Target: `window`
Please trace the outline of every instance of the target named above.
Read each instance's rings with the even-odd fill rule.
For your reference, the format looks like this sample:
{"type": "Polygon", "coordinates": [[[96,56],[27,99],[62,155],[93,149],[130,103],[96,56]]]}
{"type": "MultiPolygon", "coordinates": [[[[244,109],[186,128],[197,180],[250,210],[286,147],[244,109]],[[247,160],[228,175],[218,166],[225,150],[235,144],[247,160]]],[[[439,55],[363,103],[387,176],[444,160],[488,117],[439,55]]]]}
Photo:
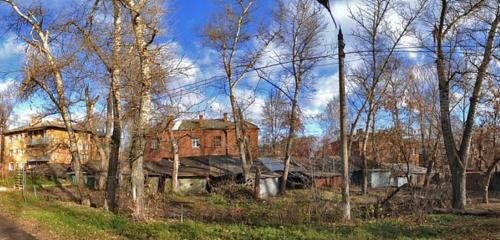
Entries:
{"type": "Polygon", "coordinates": [[[15,164],[13,162],[9,162],[8,166],[8,170],[10,171],[14,171],[15,169],[15,164]]]}
{"type": "Polygon", "coordinates": [[[222,139],[221,136],[216,136],[214,137],[213,138],[213,147],[221,147],[221,143],[222,139]]]}
{"type": "Polygon", "coordinates": [[[195,148],[199,148],[201,146],[200,139],[198,138],[192,138],[192,147],[195,148]]]}
{"type": "Polygon", "coordinates": [[[159,140],[157,139],[152,139],[150,148],[153,150],[155,150],[159,148],[159,140]]]}

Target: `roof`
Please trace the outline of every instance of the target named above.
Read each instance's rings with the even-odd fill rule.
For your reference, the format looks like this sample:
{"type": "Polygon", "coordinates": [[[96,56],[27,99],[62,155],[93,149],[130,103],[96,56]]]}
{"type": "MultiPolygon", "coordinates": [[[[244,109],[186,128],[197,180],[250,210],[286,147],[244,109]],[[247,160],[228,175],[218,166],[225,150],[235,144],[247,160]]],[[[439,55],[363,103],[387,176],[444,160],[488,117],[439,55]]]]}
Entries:
{"type": "MultiPolygon", "coordinates": [[[[234,122],[228,121],[224,121],[224,119],[204,119],[203,122],[203,128],[206,129],[225,129],[234,128],[234,122]]],[[[175,122],[172,128],[174,130],[190,130],[200,128],[199,119],[191,119],[187,120],[179,120],[175,122]]],[[[251,128],[259,128],[255,124],[245,121],[246,127],[251,128]]]]}
{"type": "MultiPolygon", "coordinates": [[[[289,171],[292,173],[301,173],[311,177],[329,177],[342,175],[337,171],[318,171],[314,169],[307,169],[303,166],[297,163],[291,162],[289,171]]],[[[262,157],[258,160],[263,164],[269,169],[274,172],[282,172],[284,168],[284,163],[282,159],[273,158],[271,157],[262,157]]]]}
{"type": "Polygon", "coordinates": [[[404,175],[408,172],[410,174],[426,174],[427,170],[425,167],[421,167],[413,164],[399,163],[391,163],[387,164],[382,164],[383,168],[391,170],[395,175],[404,175]]]}
{"type": "MultiPolygon", "coordinates": [[[[183,157],[178,160],[180,161],[179,168],[179,177],[219,177],[241,175],[242,173],[241,160],[237,158],[224,156],[204,156],[200,157],[183,157]]],[[[173,163],[171,159],[163,159],[158,162],[150,161],[145,161],[144,166],[145,170],[150,174],[155,175],[162,175],[171,176],[172,168],[173,163]]],[[[279,177],[279,175],[273,172],[257,161],[256,165],[260,166],[261,172],[261,177],[265,178],[274,177],[279,177]]],[[[252,174],[255,174],[255,163],[251,170],[252,174]]]]}
{"type": "MultiPolygon", "coordinates": [[[[11,129],[5,132],[5,135],[13,134],[23,132],[39,130],[50,129],[66,130],[66,128],[65,124],[61,121],[42,121],[34,123],[33,123],[29,125],[11,129]]],[[[84,129],[80,127],[73,125],[73,129],[76,131],[84,131],[84,129]]]]}
{"type": "MultiPolygon", "coordinates": [[[[269,169],[274,172],[281,171],[283,171],[284,167],[284,163],[282,159],[279,159],[271,157],[261,157],[260,156],[259,161],[263,164],[269,169]]],[[[304,168],[293,163],[291,163],[290,170],[289,169],[290,172],[305,171],[305,169],[304,168]]]]}

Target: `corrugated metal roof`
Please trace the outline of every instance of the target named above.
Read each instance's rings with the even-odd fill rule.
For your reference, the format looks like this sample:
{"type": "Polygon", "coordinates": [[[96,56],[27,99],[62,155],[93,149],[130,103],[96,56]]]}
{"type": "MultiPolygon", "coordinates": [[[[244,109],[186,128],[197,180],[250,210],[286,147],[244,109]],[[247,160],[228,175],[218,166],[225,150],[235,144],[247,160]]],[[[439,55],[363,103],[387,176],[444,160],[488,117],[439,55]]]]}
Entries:
{"type": "MultiPolygon", "coordinates": [[[[241,160],[233,157],[219,156],[203,156],[201,157],[183,157],[178,160],[180,161],[179,168],[179,177],[220,177],[234,175],[241,175],[242,173],[241,160]]],[[[144,163],[145,169],[151,173],[156,174],[171,176],[172,168],[173,163],[171,159],[163,159],[159,162],[147,161],[144,163]]],[[[279,175],[270,170],[261,163],[257,161],[256,164],[260,165],[262,176],[263,178],[272,177],[279,177],[279,175]]],[[[251,170],[253,175],[255,172],[255,163],[251,170]]]]}

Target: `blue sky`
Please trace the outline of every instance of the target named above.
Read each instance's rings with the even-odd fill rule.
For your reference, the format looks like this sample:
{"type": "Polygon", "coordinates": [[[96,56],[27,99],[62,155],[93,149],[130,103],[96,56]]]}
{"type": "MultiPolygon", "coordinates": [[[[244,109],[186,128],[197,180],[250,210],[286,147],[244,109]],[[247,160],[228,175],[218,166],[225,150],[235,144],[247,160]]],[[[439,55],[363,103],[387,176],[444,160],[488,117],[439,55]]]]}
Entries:
{"type": "MultiPolygon", "coordinates": [[[[175,44],[177,55],[182,56],[184,60],[195,68],[189,78],[182,78],[175,82],[179,85],[200,81],[216,74],[219,69],[214,61],[214,52],[202,45],[200,35],[202,27],[209,19],[222,1],[212,0],[177,0],[169,2],[168,13],[163,20],[169,32],[157,40],[160,42],[169,41],[175,44]]],[[[314,82],[312,91],[302,99],[302,106],[305,116],[311,117],[319,113],[333,96],[337,94],[337,65],[330,60],[325,60],[315,72],[316,77],[314,82]]],[[[4,34],[0,36],[0,73],[15,71],[8,74],[0,74],[0,90],[11,89],[11,81],[18,81],[16,71],[20,69],[23,59],[23,44],[17,40],[14,34],[5,29],[5,24],[1,24],[4,34]]],[[[245,84],[246,88],[240,90],[240,95],[253,99],[253,103],[248,107],[246,115],[252,120],[259,122],[261,112],[264,105],[264,93],[269,87],[264,83],[250,77],[245,84]],[[250,96],[255,93],[249,90],[259,88],[255,96],[250,96]]],[[[353,23],[348,19],[347,10],[348,5],[354,6],[363,1],[357,0],[339,0],[331,3],[337,22],[341,24],[346,33],[350,33],[353,23]]],[[[220,95],[203,103],[206,108],[200,108],[205,114],[215,116],[230,110],[226,95],[220,95]]],[[[36,113],[38,106],[44,102],[40,98],[20,104],[17,108],[15,120],[22,122],[29,121],[30,114],[36,113]]],[[[265,22],[269,20],[271,14],[270,10],[275,2],[271,1],[258,1],[258,6],[256,12],[257,18],[265,22]]],[[[324,37],[326,46],[330,46],[327,51],[337,48],[334,40],[336,35],[331,24],[329,16],[325,13],[325,17],[329,24],[324,37]]],[[[72,1],[54,0],[40,1],[53,10],[66,7],[72,1]]],[[[306,134],[321,134],[322,130],[316,122],[311,120],[307,123],[306,134]]],[[[5,4],[0,4],[0,19],[8,17],[5,4]]],[[[207,90],[206,86],[198,90],[201,95],[214,95],[214,90],[207,90]]],[[[196,102],[201,98],[189,96],[186,101],[196,102]]],[[[352,59],[348,56],[347,62],[354,64],[356,59],[352,59]]],[[[349,44],[349,35],[346,40],[349,44]]]]}

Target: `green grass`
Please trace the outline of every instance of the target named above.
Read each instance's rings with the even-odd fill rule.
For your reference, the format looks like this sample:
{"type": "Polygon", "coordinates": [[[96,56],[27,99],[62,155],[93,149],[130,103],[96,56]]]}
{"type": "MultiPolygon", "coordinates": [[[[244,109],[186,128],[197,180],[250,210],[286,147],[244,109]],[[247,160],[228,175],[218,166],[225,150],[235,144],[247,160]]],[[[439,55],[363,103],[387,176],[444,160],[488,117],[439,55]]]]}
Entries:
{"type": "MultiPolygon", "coordinates": [[[[212,224],[189,220],[182,223],[175,221],[156,221],[148,223],[137,223],[124,216],[114,215],[99,209],[82,207],[75,204],[28,197],[25,203],[19,193],[10,192],[0,194],[0,207],[4,212],[22,222],[35,223],[43,232],[39,237],[53,239],[435,239],[444,238],[448,239],[469,237],[470,238],[495,238],[492,234],[500,232],[500,219],[495,218],[462,217],[450,215],[430,215],[424,224],[416,224],[408,220],[400,219],[390,219],[360,222],[355,222],[351,224],[333,224],[327,225],[319,224],[309,225],[305,224],[291,225],[250,226],[239,224],[212,224]]],[[[227,204],[225,201],[213,195],[210,200],[216,203],[227,204]]]]}

